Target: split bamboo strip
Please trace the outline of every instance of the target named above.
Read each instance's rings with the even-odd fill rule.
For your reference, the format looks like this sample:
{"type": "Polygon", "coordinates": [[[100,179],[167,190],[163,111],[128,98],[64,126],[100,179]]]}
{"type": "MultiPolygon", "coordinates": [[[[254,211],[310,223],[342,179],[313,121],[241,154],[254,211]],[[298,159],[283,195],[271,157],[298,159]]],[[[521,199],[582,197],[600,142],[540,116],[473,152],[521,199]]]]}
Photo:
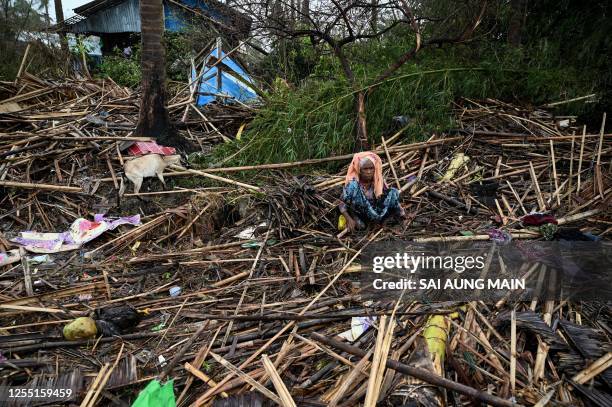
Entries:
{"type": "Polygon", "coordinates": [[[281,400],[281,405],[284,407],[296,407],[296,404],[292,398],[286,386],[283,382],[274,365],[265,353],[262,356],[262,360],[264,368],[269,376],[281,400]]]}

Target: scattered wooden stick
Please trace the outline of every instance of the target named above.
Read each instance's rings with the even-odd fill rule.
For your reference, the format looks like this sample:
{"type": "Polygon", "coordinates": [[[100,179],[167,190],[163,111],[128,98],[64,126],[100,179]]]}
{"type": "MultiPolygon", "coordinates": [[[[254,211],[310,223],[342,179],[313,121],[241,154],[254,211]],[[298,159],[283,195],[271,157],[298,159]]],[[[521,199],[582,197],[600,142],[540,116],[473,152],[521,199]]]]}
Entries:
{"type": "Polygon", "coordinates": [[[603,372],[612,366],[612,352],[609,352],[604,355],[595,361],[590,365],[586,368],[581,371],[572,378],[572,381],[579,384],[583,384],[589,381],[599,374],[603,372]]]}
{"type": "Polygon", "coordinates": [[[392,162],[391,157],[387,148],[387,145],[383,136],[382,139],[381,137],[383,147],[387,158],[387,161],[394,177],[398,190],[400,190],[401,186],[397,176],[397,174],[394,167],[392,162]]]}
{"type": "Polygon", "coordinates": [[[0,181],[0,186],[10,187],[15,188],[21,188],[30,189],[51,191],[71,193],[79,193],[83,192],[82,188],[65,186],[48,184],[37,184],[20,182],[6,181],[0,181]]]}
{"type": "Polygon", "coordinates": [[[171,165],[170,167],[178,170],[185,171],[189,173],[202,176],[222,182],[233,185],[239,186],[251,190],[260,192],[261,188],[255,186],[240,182],[232,180],[222,177],[206,173],[206,172],[190,169],[186,169],[182,167],[175,165],[171,165]]]}
{"type": "MultiPolygon", "coordinates": [[[[422,368],[414,367],[392,360],[387,360],[385,364],[387,368],[415,377],[433,385],[440,386],[477,399],[494,406],[505,407],[516,407],[519,405],[511,401],[503,399],[475,389],[471,387],[446,379],[422,368]]],[[[336,340],[321,335],[317,333],[312,333],[311,337],[315,340],[340,349],[345,352],[362,357],[368,353],[361,349],[336,340]]]]}
{"type": "MultiPolygon", "coordinates": [[[[273,401],[278,404],[283,405],[283,403],[281,399],[262,385],[248,375],[244,373],[241,369],[235,366],[219,355],[213,352],[210,352],[211,356],[218,362],[225,367],[231,372],[244,380],[244,381],[252,386],[259,392],[273,401]]],[[[214,387],[218,387],[218,385],[214,387]]]]}
{"type": "Polygon", "coordinates": [[[531,161],[529,163],[529,170],[534,188],[536,193],[537,199],[539,205],[539,209],[542,211],[546,211],[546,207],[545,204],[540,188],[535,171],[534,167],[531,161]]]}
{"type": "Polygon", "coordinates": [[[595,173],[595,177],[597,182],[597,187],[601,198],[604,199],[604,190],[602,173],[601,166],[601,157],[603,142],[603,137],[605,128],[606,118],[606,114],[604,111],[601,125],[599,142],[596,157],[595,173]]]}
{"type": "Polygon", "coordinates": [[[577,196],[580,192],[581,188],[581,173],[585,141],[586,130],[586,126],[587,125],[583,126],[583,131],[581,141],[579,159],[577,174],[578,174],[576,195],[577,193],[577,196]]]}
{"type": "Polygon", "coordinates": [[[553,171],[553,176],[555,188],[555,194],[557,197],[557,205],[559,206],[561,205],[561,201],[559,195],[559,188],[558,177],[556,167],[556,162],[555,155],[554,144],[552,140],[550,140],[550,145],[551,159],[553,171]]]}
{"type": "Polygon", "coordinates": [[[281,400],[281,405],[284,407],[296,407],[296,404],[292,398],[287,388],[280,377],[274,365],[267,355],[263,353],[262,360],[264,368],[269,376],[281,400]]]}

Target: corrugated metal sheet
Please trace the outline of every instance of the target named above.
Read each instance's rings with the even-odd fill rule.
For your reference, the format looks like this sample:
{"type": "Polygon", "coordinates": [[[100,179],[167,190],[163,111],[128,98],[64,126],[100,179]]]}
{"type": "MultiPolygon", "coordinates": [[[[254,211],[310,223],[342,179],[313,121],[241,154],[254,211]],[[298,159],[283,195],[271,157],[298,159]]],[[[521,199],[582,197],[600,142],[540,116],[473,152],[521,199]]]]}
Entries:
{"type": "Polygon", "coordinates": [[[84,20],[78,22],[72,26],[70,31],[77,33],[110,33],[133,32],[140,32],[141,28],[139,10],[139,0],[127,0],[106,9],[97,11],[84,20]]]}
{"type": "Polygon", "coordinates": [[[165,29],[174,32],[179,32],[189,27],[190,21],[194,16],[193,13],[186,9],[199,9],[201,12],[214,20],[227,25],[231,25],[231,21],[229,17],[223,14],[213,6],[207,4],[207,0],[177,0],[185,6],[186,8],[184,8],[173,3],[168,2],[164,2],[165,29]]]}
{"type": "MultiPolygon", "coordinates": [[[[78,33],[107,33],[140,32],[141,28],[139,10],[139,0],[95,0],[74,10],[80,10],[85,19],[79,21],[74,17],[66,21],[69,32],[78,33]]],[[[193,12],[188,10],[194,8],[214,20],[230,27],[235,25],[239,22],[246,23],[246,33],[250,26],[250,20],[238,12],[215,0],[175,0],[185,6],[183,7],[171,2],[164,1],[165,30],[178,32],[188,27],[188,22],[193,16],[193,12]]]]}

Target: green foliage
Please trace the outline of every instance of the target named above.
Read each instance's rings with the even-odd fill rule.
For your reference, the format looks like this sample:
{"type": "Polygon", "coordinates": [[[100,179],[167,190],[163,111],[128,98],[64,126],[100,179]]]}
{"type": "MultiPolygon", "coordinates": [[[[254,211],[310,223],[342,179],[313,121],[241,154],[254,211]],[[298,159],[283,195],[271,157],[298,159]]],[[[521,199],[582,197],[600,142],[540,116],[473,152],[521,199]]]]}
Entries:
{"type": "MultiPolygon", "coordinates": [[[[530,58],[520,57],[521,50],[507,49],[497,53],[483,53],[475,58],[468,49],[456,50],[429,50],[416,61],[405,65],[392,77],[372,90],[365,101],[369,139],[373,143],[379,143],[382,136],[394,133],[398,126],[392,122],[394,116],[407,116],[411,121],[402,136],[407,140],[423,140],[431,135],[454,127],[451,110],[453,101],[460,97],[477,98],[493,97],[505,100],[537,104],[584,95],[592,91],[592,79],[571,68],[548,68],[540,64],[529,65],[530,58]]],[[[342,77],[333,61],[327,57],[321,57],[321,63],[301,87],[293,91],[286,86],[275,86],[267,104],[254,119],[240,141],[219,146],[213,159],[236,154],[231,163],[238,165],[298,160],[350,153],[354,145],[354,91],[342,77]]],[[[370,83],[395,56],[401,49],[383,42],[353,49],[355,60],[360,60],[360,54],[369,56],[356,68],[362,83],[370,83]]]]}
{"type": "MultiPolygon", "coordinates": [[[[473,39],[461,44],[425,48],[383,83],[369,89],[378,75],[414,46],[415,37],[406,24],[398,26],[380,38],[357,42],[343,47],[356,78],[355,89],[347,83],[337,59],[326,44],[314,46],[308,37],[278,43],[264,64],[269,82],[275,82],[267,106],[261,110],[239,141],[218,147],[211,160],[233,157],[224,164],[250,164],[287,161],[320,157],[351,152],[353,148],[355,116],[353,97],[357,89],[369,90],[366,102],[367,127],[371,143],[379,143],[380,136],[396,132],[392,117],[408,116],[411,120],[403,135],[407,140],[418,140],[453,127],[452,110],[453,102],[460,98],[494,98],[515,103],[537,105],[598,93],[596,103],[574,102],[557,106],[556,113],[580,115],[579,120],[598,127],[602,112],[612,110],[612,39],[606,28],[611,25],[610,1],[579,2],[572,0],[544,0],[540,2],[507,2],[489,2],[473,39]],[[295,85],[280,86],[275,76],[283,78],[295,85]],[[518,38],[508,43],[511,30],[518,38]]],[[[481,2],[461,2],[474,7],[460,7],[452,0],[415,2],[416,14],[433,17],[422,22],[423,41],[433,38],[458,38],[472,20],[481,2]]]]}
{"type": "Polygon", "coordinates": [[[166,31],[163,38],[166,54],[166,70],[168,79],[172,80],[185,82],[190,70],[190,56],[195,55],[192,51],[192,43],[188,33],[176,33],[166,31]]]}
{"type": "Polygon", "coordinates": [[[110,77],[118,84],[123,86],[134,87],[139,86],[141,79],[140,54],[140,46],[134,46],[132,56],[128,57],[124,56],[121,50],[115,47],[113,55],[104,55],[99,70],[99,74],[104,77],[110,77]]]}
{"type": "MultiPolygon", "coordinates": [[[[30,34],[37,34],[43,32],[47,24],[44,14],[45,8],[48,4],[48,0],[11,0],[0,2],[0,80],[11,81],[15,79],[25,47],[25,42],[30,40],[30,34]]],[[[48,50],[39,50],[40,45],[30,51],[38,51],[40,54],[31,53],[29,69],[33,70],[43,67],[50,68],[50,58],[53,54],[48,50]]]]}
{"type": "MultiPolygon", "coordinates": [[[[181,32],[164,32],[163,42],[166,54],[166,67],[167,79],[176,81],[185,82],[190,72],[190,58],[205,45],[202,41],[209,38],[209,33],[205,30],[199,30],[194,26],[188,26],[181,32]]],[[[120,49],[114,48],[112,55],[103,55],[103,61],[97,71],[100,76],[112,78],[115,82],[123,86],[136,87],[140,84],[141,78],[140,55],[140,44],[138,36],[134,36],[134,43],[132,47],[132,56],[126,57],[120,49]]]]}
{"type": "Polygon", "coordinates": [[[297,83],[306,78],[310,75],[318,64],[320,53],[320,47],[318,48],[313,45],[309,37],[293,39],[281,39],[276,45],[271,52],[259,65],[259,70],[262,77],[266,82],[270,83],[274,80],[275,76],[279,76],[293,83],[297,83]]]}

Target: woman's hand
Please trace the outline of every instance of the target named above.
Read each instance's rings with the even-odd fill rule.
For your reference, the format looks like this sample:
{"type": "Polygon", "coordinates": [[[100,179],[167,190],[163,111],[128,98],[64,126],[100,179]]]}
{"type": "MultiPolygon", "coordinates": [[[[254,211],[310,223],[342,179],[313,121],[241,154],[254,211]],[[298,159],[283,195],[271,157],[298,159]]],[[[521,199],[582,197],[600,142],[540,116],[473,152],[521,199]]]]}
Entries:
{"type": "Polygon", "coordinates": [[[399,208],[399,216],[402,220],[406,220],[407,219],[407,215],[405,210],[401,205],[399,208]]]}
{"type": "Polygon", "coordinates": [[[349,233],[354,231],[355,230],[357,225],[355,220],[349,215],[346,213],[344,213],[343,216],[345,217],[346,221],[346,229],[347,229],[349,233]]]}

